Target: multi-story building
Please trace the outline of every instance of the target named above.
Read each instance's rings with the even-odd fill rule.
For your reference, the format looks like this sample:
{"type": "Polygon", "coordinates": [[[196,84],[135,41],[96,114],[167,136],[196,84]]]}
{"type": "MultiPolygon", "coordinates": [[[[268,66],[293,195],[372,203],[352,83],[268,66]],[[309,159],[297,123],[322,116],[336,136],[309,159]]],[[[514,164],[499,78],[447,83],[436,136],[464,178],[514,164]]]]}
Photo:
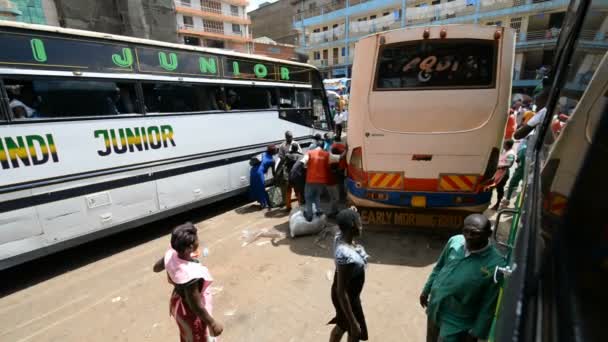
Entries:
{"type": "Polygon", "coordinates": [[[253,38],[253,46],[252,53],[280,59],[295,61],[306,62],[306,59],[301,59],[302,56],[298,55],[295,50],[296,46],[295,45],[278,43],[271,39],[266,37],[253,38]]]}
{"type": "MultiPolygon", "coordinates": [[[[354,43],[361,37],[371,33],[408,26],[435,25],[462,23],[475,23],[486,25],[509,26],[517,31],[517,38],[513,86],[515,91],[529,90],[538,84],[539,73],[544,72],[543,66],[551,65],[555,52],[556,43],[566,12],[570,0],[296,0],[300,8],[293,21],[293,27],[300,32],[299,49],[308,55],[309,62],[319,67],[326,77],[350,77],[353,59],[354,43]]],[[[585,21],[584,35],[587,39],[583,47],[586,51],[584,57],[575,60],[574,67],[578,68],[577,79],[570,82],[576,82],[584,79],[593,65],[598,63],[608,47],[608,4],[593,12],[594,17],[585,21]]]]}
{"type": "Polygon", "coordinates": [[[191,45],[230,49],[242,52],[251,52],[251,46],[252,38],[249,29],[251,22],[246,13],[247,0],[176,0],[175,5],[176,17],[180,42],[191,45]]]}
{"type": "Polygon", "coordinates": [[[267,2],[260,4],[259,8],[248,13],[252,21],[251,30],[254,38],[267,37],[281,44],[288,44],[293,45],[297,43],[298,33],[293,27],[292,20],[297,11],[297,7],[293,0],[278,0],[272,3],[267,2]]]}
{"type": "Polygon", "coordinates": [[[17,21],[36,24],[59,25],[57,14],[54,1],[50,0],[0,0],[0,20],[6,20],[17,21]]]}
{"type": "Polygon", "coordinates": [[[136,0],[116,0],[110,1],[88,0],[0,0],[0,19],[18,21],[28,23],[50,25],[122,35],[173,42],[177,42],[177,36],[174,5],[173,0],[153,0],[148,1],[136,0]],[[3,8],[10,8],[12,11],[3,11],[3,8]],[[3,12],[12,14],[3,17],[3,12]]]}

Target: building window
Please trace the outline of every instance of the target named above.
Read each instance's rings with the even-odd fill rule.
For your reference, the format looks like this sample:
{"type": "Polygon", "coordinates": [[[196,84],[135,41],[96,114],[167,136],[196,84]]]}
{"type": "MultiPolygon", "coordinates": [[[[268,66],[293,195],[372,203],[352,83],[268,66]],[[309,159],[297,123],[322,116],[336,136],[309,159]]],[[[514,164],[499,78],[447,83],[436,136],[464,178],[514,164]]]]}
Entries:
{"type": "Polygon", "coordinates": [[[185,27],[193,27],[193,18],[190,16],[183,16],[183,22],[185,27]]]}
{"type": "Polygon", "coordinates": [[[238,6],[232,5],[230,6],[231,14],[234,16],[239,16],[239,10],[238,6]]]}
{"type": "Polygon", "coordinates": [[[222,22],[213,21],[209,20],[203,19],[203,26],[205,31],[209,32],[224,33],[224,26],[222,22]]]}
{"type": "Polygon", "coordinates": [[[313,30],[313,33],[318,33],[321,31],[319,30],[321,29],[317,28],[313,30]]]}
{"type": "Polygon", "coordinates": [[[440,4],[441,0],[434,0],[434,2],[433,0],[431,4],[433,5],[437,5],[440,4]]]}
{"type": "Polygon", "coordinates": [[[370,20],[373,20],[377,18],[377,16],[376,15],[372,15],[371,17],[370,15],[370,20]]]}
{"type": "Polygon", "coordinates": [[[206,11],[217,13],[221,14],[221,3],[217,1],[209,0],[201,0],[201,8],[206,11]]]}
{"type": "Polygon", "coordinates": [[[319,60],[320,58],[320,53],[319,51],[315,51],[314,53],[313,51],[313,56],[314,60],[319,60]]]}
{"type": "Polygon", "coordinates": [[[384,11],[383,16],[387,16],[390,15],[390,12],[385,12],[384,11]]]}
{"type": "Polygon", "coordinates": [[[217,48],[221,49],[225,48],[225,42],[221,40],[218,40],[209,39],[205,40],[205,46],[208,47],[217,48]]]}
{"type": "Polygon", "coordinates": [[[346,47],[342,47],[341,50],[341,56],[344,56],[342,57],[346,56],[346,47]]]}
{"type": "Polygon", "coordinates": [[[323,27],[323,31],[328,31],[328,27],[323,27]]]}
{"type": "Polygon", "coordinates": [[[357,19],[359,23],[360,22],[367,21],[367,17],[362,17],[364,18],[359,18],[357,19]]]}
{"type": "Polygon", "coordinates": [[[235,33],[241,33],[241,28],[239,24],[232,24],[232,31],[235,33]]]}
{"type": "Polygon", "coordinates": [[[192,37],[186,36],[184,38],[184,44],[189,45],[196,46],[200,46],[200,39],[196,37],[192,37]]]}
{"type": "Polygon", "coordinates": [[[309,10],[312,11],[317,7],[316,4],[316,2],[313,2],[309,4],[309,10]]]}
{"type": "Polygon", "coordinates": [[[514,18],[511,18],[510,21],[510,27],[516,30],[517,34],[519,34],[521,29],[522,19],[522,17],[518,17],[514,18]]]}

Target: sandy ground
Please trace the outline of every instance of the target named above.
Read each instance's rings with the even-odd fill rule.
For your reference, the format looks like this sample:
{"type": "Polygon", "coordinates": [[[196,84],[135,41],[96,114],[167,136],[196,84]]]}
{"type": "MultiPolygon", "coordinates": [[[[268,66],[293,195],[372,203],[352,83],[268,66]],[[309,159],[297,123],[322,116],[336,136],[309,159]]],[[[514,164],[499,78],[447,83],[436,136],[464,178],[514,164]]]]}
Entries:
{"type": "MultiPolygon", "coordinates": [[[[263,238],[243,247],[242,232],[266,228],[287,229],[287,213],[279,211],[265,212],[239,199],[232,199],[59,253],[0,273],[0,341],[13,342],[38,341],[178,341],[176,323],[169,317],[168,300],[171,290],[164,274],[153,274],[151,267],[168,247],[170,230],[176,224],[190,220],[200,229],[199,235],[211,253],[204,260],[215,278],[213,285],[216,318],[224,323],[226,329],[220,341],[276,341],[285,342],[327,341],[331,327],[326,324],[334,315],[330,297],[331,278],[334,268],[330,252],[331,240],[326,238],[321,247],[314,243],[315,236],[274,241],[263,238]]],[[[361,240],[371,257],[362,299],[368,323],[371,341],[424,341],[426,318],[418,303],[418,295],[448,236],[447,232],[435,232],[407,229],[383,230],[367,227],[361,240]]]]}

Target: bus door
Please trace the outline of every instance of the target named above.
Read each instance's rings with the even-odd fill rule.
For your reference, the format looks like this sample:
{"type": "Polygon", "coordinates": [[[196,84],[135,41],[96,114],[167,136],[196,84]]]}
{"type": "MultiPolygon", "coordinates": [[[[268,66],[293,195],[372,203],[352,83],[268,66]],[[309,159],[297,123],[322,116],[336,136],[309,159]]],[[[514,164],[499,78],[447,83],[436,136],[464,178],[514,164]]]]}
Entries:
{"type": "Polygon", "coordinates": [[[329,109],[329,104],[326,92],[319,72],[315,70],[312,73],[312,91],[313,97],[312,104],[313,108],[312,117],[312,135],[319,134],[322,136],[326,133],[333,130],[333,118],[329,109]]]}

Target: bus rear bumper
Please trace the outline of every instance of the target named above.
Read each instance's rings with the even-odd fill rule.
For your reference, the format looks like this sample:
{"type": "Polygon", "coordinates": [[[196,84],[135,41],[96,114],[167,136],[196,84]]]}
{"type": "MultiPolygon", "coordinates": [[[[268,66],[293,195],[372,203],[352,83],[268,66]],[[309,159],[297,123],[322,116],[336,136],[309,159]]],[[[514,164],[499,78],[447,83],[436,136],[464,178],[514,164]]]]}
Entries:
{"type": "Polygon", "coordinates": [[[437,193],[423,192],[391,191],[370,189],[356,187],[355,182],[347,178],[348,199],[356,206],[366,207],[387,208],[415,208],[412,204],[412,197],[416,196],[425,197],[426,206],[423,208],[457,210],[476,212],[482,212],[487,209],[490,203],[492,192],[468,193],[457,193],[435,192],[437,193]],[[378,200],[378,194],[385,198],[378,200]]]}

